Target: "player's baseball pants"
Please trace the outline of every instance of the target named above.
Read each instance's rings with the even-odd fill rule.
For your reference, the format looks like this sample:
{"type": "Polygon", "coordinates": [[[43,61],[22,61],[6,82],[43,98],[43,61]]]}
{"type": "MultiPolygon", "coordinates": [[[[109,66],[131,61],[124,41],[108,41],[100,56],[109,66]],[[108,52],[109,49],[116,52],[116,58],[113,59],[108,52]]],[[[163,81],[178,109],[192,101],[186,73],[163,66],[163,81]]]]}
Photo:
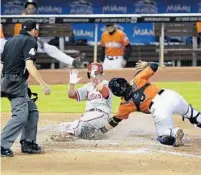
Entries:
{"type": "Polygon", "coordinates": [[[10,99],[11,104],[12,108],[12,116],[2,131],[1,136],[1,145],[5,148],[10,148],[16,139],[19,135],[22,132],[20,141],[21,140],[28,139],[32,141],[36,142],[37,132],[37,126],[39,117],[38,110],[36,105],[33,101],[28,98],[24,98],[18,97],[20,98],[14,98],[10,99]]]}
{"type": "Polygon", "coordinates": [[[63,63],[70,65],[72,65],[74,59],[61,51],[56,47],[47,43],[44,43],[44,47],[43,49],[39,47],[38,48],[37,52],[40,53],[44,53],[44,52],[48,54],[51,57],[57,59],[57,60],[62,62],[63,63]]]}
{"type": "Polygon", "coordinates": [[[174,128],[173,121],[173,115],[176,114],[183,116],[187,113],[189,106],[189,105],[183,97],[178,93],[174,91],[170,90],[165,90],[162,94],[158,95],[156,95],[152,101],[153,101],[153,105],[151,107],[150,111],[152,114],[155,124],[158,135],[159,136],[164,136],[162,135],[170,136],[170,135],[174,137],[178,129],[179,128],[174,128]]]}
{"type": "Polygon", "coordinates": [[[84,113],[80,120],[76,120],[72,122],[72,124],[68,127],[66,128],[65,132],[70,133],[77,137],[79,137],[85,139],[90,139],[95,132],[106,124],[108,120],[109,116],[108,114],[102,112],[96,111],[90,111],[92,112],[88,112],[84,113]]]}
{"type": "Polygon", "coordinates": [[[106,56],[103,63],[103,68],[106,69],[119,69],[123,68],[122,65],[123,60],[123,56],[119,56],[111,57],[109,60],[108,56],[106,56]]]}
{"type": "MultiPolygon", "coordinates": [[[[40,53],[44,53],[44,52],[48,54],[51,57],[57,59],[57,60],[62,62],[63,63],[70,65],[72,65],[74,59],[61,51],[56,47],[47,43],[44,43],[44,46],[43,50],[40,46],[40,44],[37,45],[39,46],[37,52],[40,53]]],[[[0,50],[2,54],[4,46],[7,40],[6,40],[2,38],[0,38],[1,50],[0,50]]]]}

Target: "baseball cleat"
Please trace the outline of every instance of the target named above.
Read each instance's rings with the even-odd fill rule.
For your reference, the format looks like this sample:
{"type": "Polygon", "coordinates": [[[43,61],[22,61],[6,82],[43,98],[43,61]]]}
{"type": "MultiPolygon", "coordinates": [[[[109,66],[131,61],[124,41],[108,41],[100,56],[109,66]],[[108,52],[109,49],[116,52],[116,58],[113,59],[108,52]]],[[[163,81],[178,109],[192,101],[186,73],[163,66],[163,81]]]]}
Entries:
{"type": "Polygon", "coordinates": [[[175,142],[173,146],[176,147],[183,146],[184,145],[183,141],[184,133],[182,129],[178,129],[176,133],[175,140],[175,142]]]}
{"type": "Polygon", "coordinates": [[[80,69],[82,65],[83,61],[83,60],[85,57],[85,53],[82,53],[80,56],[80,57],[75,58],[73,61],[72,66],[77,69],[80,69]]]}
{"type": "Polygon", "coordinates": [[[21,152],[23,153],[34,154],[38,154],[42,153],[41,147],[39,145],[32,141],[21,140],[20,142],[21,146],[21,152]]]}
{"type": "Polygon", "coordinates": [[[1,146],[1,157],[13,157],[14,156],[12,150],[8,148],[5,148],[1,146]]]}
{"type": "Polygon", "coordinates": [[[201,124],[194,124],[194,127],[198,127],[201,128],[201,124]]]}

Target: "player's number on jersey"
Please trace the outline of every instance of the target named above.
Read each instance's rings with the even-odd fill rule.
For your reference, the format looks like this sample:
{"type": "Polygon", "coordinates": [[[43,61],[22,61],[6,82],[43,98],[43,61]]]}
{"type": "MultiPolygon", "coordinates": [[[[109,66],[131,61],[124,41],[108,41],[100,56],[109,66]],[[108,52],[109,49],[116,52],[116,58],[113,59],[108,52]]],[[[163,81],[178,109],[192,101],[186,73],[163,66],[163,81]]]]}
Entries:
{"type": "Polygon", "coordinates": [[[143,103],[145,101],[146,97],[147,96],[143,93],[141,97],[141,98],[140,102],[143,103]]]}
{"type": "Polygon", "coordinates": [[[30,48],[29,54],[31,55],[35,55],[36,53],[36,52],[34,48],[32,48],[31,50],[30,48]]]}

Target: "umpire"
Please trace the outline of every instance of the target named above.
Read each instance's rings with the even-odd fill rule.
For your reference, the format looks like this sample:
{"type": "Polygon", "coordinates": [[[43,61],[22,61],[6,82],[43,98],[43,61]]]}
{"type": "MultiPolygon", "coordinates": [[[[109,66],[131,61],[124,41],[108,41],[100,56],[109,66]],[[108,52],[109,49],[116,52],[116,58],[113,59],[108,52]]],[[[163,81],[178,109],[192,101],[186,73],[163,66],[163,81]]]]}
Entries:
{"type": "Polygon", "coordinates": [[[21,137],[20,141],[22,153],[30,153],[34,154],[41,153],[41,147],[36,143],[37,131],[38,118],[39,118],[38,110],[34,100],[31,100],[30,93],[28,96],[28,86],[26,81],[30,73],[36,80],[40,85],[45,94],[48,95],[51,93],[49,86],[44,82],[34,64],[36,57],[37,43],[34,37],[34,33],[36,29],[36,23],[31,20],[26,20],[22,25],[22,29],[19,35],[10,39],[6,43],[2,54],[1,67],[1,97],[7,97],[11,103],[12,111],[12,118],[8,122],[5,127],[2,131],[1,136],[1,156],[13,157],[13,153],[11,149],[10,149],[16,139],[21,133],[21,137]]]}

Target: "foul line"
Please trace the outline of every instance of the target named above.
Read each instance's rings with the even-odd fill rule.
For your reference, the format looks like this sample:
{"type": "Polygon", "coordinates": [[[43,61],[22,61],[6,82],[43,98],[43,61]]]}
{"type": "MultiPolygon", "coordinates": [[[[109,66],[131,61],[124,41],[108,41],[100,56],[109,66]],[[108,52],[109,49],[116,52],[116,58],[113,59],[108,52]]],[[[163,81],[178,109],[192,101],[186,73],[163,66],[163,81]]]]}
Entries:
{"type": "Polygon", "coordinates": [[[84,152],[99,153],[112,153],[129,154],[150,154],[154,151],[155,152],[168,154],[173,155],[186,157],[190,157],[197,158],[201,159],[201,156],[196,155],[192,154],[177,152],[166,151],[160,150],[156,150],[148,148],[144,148],[132,150],[115,150],[99,149],[64,149],[66,148],[62,149],[57,148],[52,150],[55,150],[53,151],[64,152],[81,152],[86,153],[84,152]]]}

